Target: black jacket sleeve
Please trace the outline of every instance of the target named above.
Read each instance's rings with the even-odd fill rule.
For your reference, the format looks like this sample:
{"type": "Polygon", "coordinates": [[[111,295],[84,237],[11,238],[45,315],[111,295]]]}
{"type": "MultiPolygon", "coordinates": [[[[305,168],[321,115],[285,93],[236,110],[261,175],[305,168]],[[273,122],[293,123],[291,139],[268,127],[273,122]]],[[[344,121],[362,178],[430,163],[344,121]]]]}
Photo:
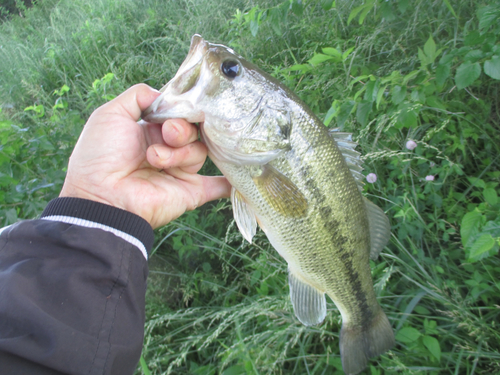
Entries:
{"type": "Polygon", "coordinates": [[[147,253],[153,245],[153,230],[146,221],[132,213],[92,201],[73,198],[59,198],[49,203],[40,219],[24,221],[5,228],[0,235],[0,374],[111,374],[124,375],[133,373],[139,360],[143,341],[145,294],[147,274],[147,253]]]}

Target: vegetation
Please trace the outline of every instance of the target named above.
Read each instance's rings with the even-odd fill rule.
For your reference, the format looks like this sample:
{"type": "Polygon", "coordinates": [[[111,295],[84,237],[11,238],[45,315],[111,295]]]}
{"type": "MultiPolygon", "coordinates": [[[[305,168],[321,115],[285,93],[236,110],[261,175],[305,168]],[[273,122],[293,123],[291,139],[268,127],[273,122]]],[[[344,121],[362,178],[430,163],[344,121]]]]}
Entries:
{"type": "MultiPolygon", "coordinates": [[[[186,54],[192,34],[200,33],[208,40],[226,43],[296,91],[328,126],[337,126],[354,133],[365,160],[365,172],[377,175],[376,182],[365,184],[365,194],[387,212],[392,224],[392,240],[377,262],[372,263],[372,273],[378,297],[396,332],[397,345],[391,351],[373,360],[366,374],[500,374],[500,265],[498,254],[500,239],[500,136],[500,1],[398,0],[336,1],[328,0],[225,1],[95,0],[39,0],[33,7],[7,17],[0,26],[0,216],[3,225],[36,216],[60,190],[68,157],[87,116],[97,107],[137,81],[159,88],[171,78],[186,54]]],[[[233,221],[229,202],[221,201],[207,205],[158,230],[155,252],[151,259],[143,356],[137,374],[342,374],[337,340],[341,319],[331,300],[326,321],[317,327],[304,327],[295,319],[288,295],[285,264],[260,231],[252,246],[243,240],[233,221]]],[[[203,173],[219,173],[209,162],[203,173]]]]}

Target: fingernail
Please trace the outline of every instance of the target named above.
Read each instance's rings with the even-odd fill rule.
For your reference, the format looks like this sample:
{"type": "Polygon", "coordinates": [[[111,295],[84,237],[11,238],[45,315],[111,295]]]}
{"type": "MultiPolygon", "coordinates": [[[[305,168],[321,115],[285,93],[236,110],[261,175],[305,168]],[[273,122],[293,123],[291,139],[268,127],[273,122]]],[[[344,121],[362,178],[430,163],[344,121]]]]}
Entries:
{"type": "Polygon", "coordinates": [[[157,147],[153,146],[153,148],[157,157],[162,161],[167,160],[171,157],[172,153],[169,149],[157,147]]]}
{"type": "Polygon", "coordinates": [[[170,130],[171,132],[175,132],[177,135],[178,136],[180,132],[179,129],[179,125],[174,121],[176,120],[172,120],[170,123],[170,130]]]}

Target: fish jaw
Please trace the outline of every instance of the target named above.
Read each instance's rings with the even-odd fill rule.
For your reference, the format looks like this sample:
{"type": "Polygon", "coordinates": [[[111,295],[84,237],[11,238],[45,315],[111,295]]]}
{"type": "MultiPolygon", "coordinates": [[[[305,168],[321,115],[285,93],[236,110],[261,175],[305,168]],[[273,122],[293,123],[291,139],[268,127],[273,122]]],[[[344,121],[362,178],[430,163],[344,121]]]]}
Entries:
{"type": "Polygon", "coordinates": [[[142,119],[149,122],[162,123],[168,119],[177,118],[182,118],[193,123],[204,121],[204,113],[198,109],[196,104],[202,99],[204,89],[206,85],[199,85],[200,73],[203,63],[203,58],[207,51],[209,44],[199,35],[195,34],[192,38],[189,52],[186,58],[175,75],[160,91],[162,93],[142,114],[142,119]]]}

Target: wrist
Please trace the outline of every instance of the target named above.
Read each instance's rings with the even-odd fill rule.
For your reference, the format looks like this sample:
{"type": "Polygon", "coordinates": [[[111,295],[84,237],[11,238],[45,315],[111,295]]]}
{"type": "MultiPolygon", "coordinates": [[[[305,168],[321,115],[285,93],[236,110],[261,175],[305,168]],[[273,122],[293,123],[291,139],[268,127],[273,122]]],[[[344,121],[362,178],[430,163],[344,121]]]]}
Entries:
{"type": "Polygon", "coordinates": [[[96,228],[111,232],[138,247],[147,260],[147,253],[151,250],[154,239],[154,234],[151,225],[140,216],[128,211],[95,201],[72,197],[62,197],[51,200],[41,215],[41,219],[64,222],[69,224],[78,225],[91,228],[96,228]]]}
{"type": "Polygon", "coordinates": [[[93,194],[82,188],[77,187],[67,182],[65,182],[61,191],[59,195],[60,198],[77,198],[84,199],[101,203],[118,208],[123,209],[125,208],[119,207],[105,199],[97,195],[93,194]]]}
{"type": "Polygon", "coordinates": [[[122,210],[129,212],[142,218],[151,226],[155,228],[152,222],[152,217],[145,215],[147,211],[142,209],[133,204],[127,204],[127,201],[119,200],[123,193],[115,192],[109,190],[104,194],[99,195],[91,192],[87,189],[75,185],[67,181],[65,181],[58,198],[78,198],[103,204],[122,210]]]}

